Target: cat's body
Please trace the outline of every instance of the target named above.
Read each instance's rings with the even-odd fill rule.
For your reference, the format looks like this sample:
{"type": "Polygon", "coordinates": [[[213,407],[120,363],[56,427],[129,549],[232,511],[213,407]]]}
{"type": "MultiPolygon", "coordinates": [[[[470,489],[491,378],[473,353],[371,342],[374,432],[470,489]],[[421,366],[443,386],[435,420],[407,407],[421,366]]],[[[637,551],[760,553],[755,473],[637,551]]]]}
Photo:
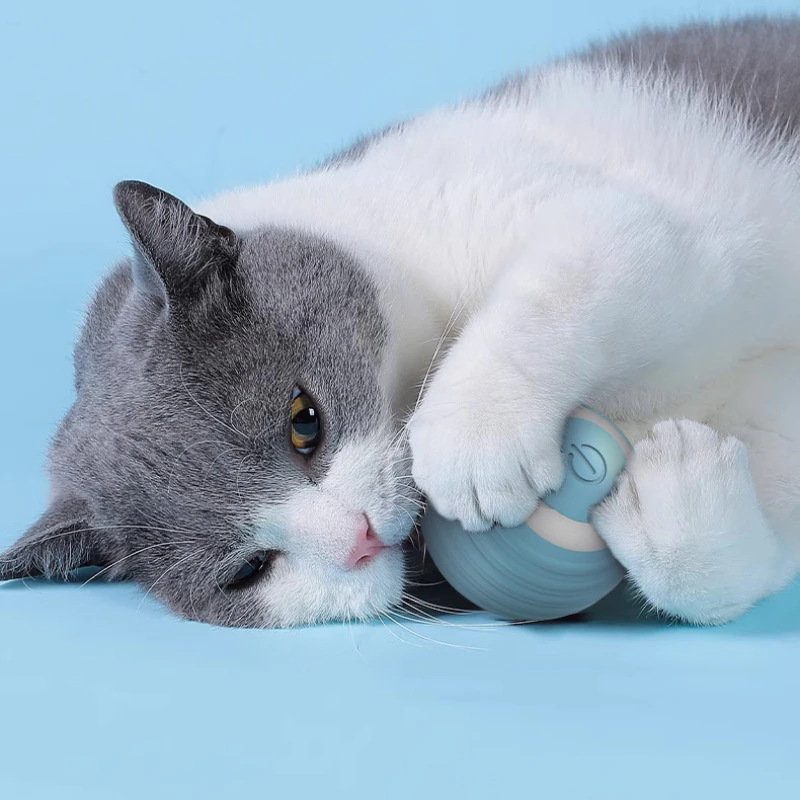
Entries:
{"type": "Polygon", "coordinates": [[[233,624],[282,625],[379,614],[401,599],[402,569],[398,546],[410,530],[416,505],[409,474],[437,508],[472,529],[521,522],[561,479],[560,434],[566,415],[586,401],[611,415],[636,443],[636,455],[616,494],[596,510],[595,523],[648,601],[665,612],[698,622],[727,621],[786,584],[800,568],[800,312],[800,158],[795,129],[800,108],[800,21],[753,21],[640,34],[510,81],[478,99],[420,117],[369,139],[314,170],[276,184],[224,194],[194,207],[218,225],[207,225],[167,196],[131,183],[118,190],[117,203],[138,247],[134,265],[121,267],[98,294],[78,356],[79,400],[54,447],[54,507],[11,554],[7,576],[122,560],[110,573],[136,578],[186,616],[233,624]],[[297,458],[286,437],[290,407],[296,394],[312,397],[327,432],[317,451],[297,458]],[[215,565],[212,585],[201,587],[209,565],[244,560],[253,551],[269,553],[269,567],[242,589],[229,590],[215,565]],[[267,448],[243,457],[236,436],[255,442],[266,429],[267,448]],[[180,466],[180,442],[205,454],[189,469],[180,466]],[[46,543],[81,535],[70,556],[46,543]],[[89,479],[98,451],[117,454],[89,479]],[[180,531],[199,548],[166,542],[180,531]],[[203,544],[202,527],[214,532],[215,546],[203,544]],[[374,551],[376,536],[391,548],[374,551]]]}

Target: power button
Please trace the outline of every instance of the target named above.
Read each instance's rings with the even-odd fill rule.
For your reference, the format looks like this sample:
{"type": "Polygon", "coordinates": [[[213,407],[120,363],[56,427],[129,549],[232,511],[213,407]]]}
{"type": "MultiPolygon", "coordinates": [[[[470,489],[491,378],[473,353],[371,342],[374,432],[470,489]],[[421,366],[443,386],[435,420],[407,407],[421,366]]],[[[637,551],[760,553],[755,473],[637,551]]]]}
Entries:
{"type": "Polygon", "coordinates": [[[598,484],[604,481],[608,473],[608,468],[605,460],[600,452],[592,445],[572,443],[567,454],[567,465],[574,476],[583,483],[598,484]]]}

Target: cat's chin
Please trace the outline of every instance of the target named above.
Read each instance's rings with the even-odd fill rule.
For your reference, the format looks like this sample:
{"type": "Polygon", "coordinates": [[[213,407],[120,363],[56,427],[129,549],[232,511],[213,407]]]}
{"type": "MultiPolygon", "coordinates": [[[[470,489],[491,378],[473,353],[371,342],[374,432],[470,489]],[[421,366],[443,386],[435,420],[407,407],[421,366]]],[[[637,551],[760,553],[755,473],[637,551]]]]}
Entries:
{"type": "Polygon", "coordinates": [[[334,580],[327,576],[296,575],[284,581],[271,581],[261,599],[264,607],[263,617],[255,627],[280,628],[302,627],[331,622],[352,622],[371,621],[389,613],[402,602],[406,576],[406,558],[402,544],[384,548],[367,563],[343,573],[334,580]]]}

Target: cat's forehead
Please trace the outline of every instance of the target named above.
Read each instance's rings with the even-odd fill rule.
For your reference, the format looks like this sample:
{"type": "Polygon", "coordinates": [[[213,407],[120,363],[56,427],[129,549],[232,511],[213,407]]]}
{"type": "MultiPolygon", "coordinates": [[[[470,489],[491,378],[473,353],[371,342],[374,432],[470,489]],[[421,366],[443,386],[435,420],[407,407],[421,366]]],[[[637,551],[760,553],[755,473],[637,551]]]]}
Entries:
{"type": "Polygon", "coordinates": [[[301,231],[273,228],[243,237],[237,268],[254,289],[254,296],[262,301],[260,307],[271,314],[278,310],[307,322],[321,311],[338,312],[334,317],[324,315],[315,321],[335,322],[347,315],[359,316],[362,323],[375,327],[380,312],[376,288],[361,260],[338,245],[324,238],[301,231]]]}
{"type": "MultiPolygon", "coordinates": [[[[234,315],[228,319],[234,334],[229,344],[234,351],[225,355],[229,364],[245,356],[253,366],[259,361],[280,381],[288,375],[315,381],[319,392],[332,396],[351,393],[356,387],[360,391],[378,391],[379,372],[387,339],[387,325],[377,290],[364,264],[338,246],[321,238],[296,231],[269,229],[244,238],[236,270],[244,283],[250,309],[250,322],[234,315]]],[[[246,379],[249,370],[244,366],[235,370],[246,379]]]]}
{"type": "Polygon", "coordinates": [[[207,300],[203,309],[174,322],[174,336],[163,343],[168,349],[177,344],[182,359],[192,362],[198,371],[223,376],[227,373],[234,384],[273,375],[277,380],[302,368],[325,375],[334,389],[342,377],[352,386],[355,378],[371,379],[374,366],[381,360],[386,339],[386,324],[376,288],[363,263],[332,242],[301,231],[269,229],[243,236],[235,268],[234,291],[218,292],[207,300]]]}

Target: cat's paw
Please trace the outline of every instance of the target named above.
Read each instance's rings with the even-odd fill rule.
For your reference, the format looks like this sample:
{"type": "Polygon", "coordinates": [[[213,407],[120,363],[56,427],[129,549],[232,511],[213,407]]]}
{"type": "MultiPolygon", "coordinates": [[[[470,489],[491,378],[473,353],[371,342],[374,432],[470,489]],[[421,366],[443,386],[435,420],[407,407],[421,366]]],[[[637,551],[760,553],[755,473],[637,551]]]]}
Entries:
{"type": "Polygon", "coordinates": [[[780,543],[759,507],[744,445],[735,437],[725,437],[702,423],[670,420],[656,424],[649,437],[639,442],[626,472],[621,477],[616,491],[594,511],[592,522],[648,602],[661,611],[695,624],[719,624],[736,618],[761,599],[780,588],[787,580],[780,543]]]}
{"type": "Polygon", "coordinates": [[[558,487],[563,480],[564,470],[560,444],[563,420],[533,402],[530,390],[512,367],[498,358],[478,357],[457,345],[449,355],[432,381],[409,425],[414,480],[436,511],[447,519],[457,520],[468,531],[483,531],[495,524],[515,526],[523,523],[534,511],[542,495],[558,487]]]}

